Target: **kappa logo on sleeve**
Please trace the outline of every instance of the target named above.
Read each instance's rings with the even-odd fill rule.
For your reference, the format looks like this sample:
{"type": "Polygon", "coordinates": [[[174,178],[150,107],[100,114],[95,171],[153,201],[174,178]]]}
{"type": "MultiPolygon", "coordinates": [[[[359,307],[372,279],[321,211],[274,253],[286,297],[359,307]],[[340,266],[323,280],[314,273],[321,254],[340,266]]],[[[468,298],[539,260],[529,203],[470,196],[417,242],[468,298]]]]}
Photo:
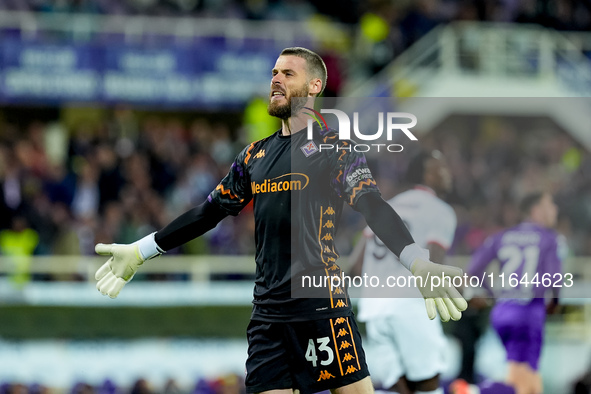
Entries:
{"type": "Polygon", "coordinates": [[[315,153],[319,151],[319,150],[314,141],[309,141],[307,144],[301,147],[300,148],[306,157],[308,157],[315,153]]]}

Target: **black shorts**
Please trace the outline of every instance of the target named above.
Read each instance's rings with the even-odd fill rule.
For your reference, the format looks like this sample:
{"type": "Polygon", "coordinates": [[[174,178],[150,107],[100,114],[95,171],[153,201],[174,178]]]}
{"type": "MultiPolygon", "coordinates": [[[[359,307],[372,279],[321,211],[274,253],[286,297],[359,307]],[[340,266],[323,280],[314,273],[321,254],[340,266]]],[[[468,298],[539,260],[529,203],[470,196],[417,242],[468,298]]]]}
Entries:
{"type": "Polygon", "coordinates": [[[247,334],[249,346],[246,364],[246,385],[247,393],[257,393],[274,389],[299,389],[302,394],[312,393],[341,387],[355,382],[369,376],[361,339],[355,320],[351,317],[336,318],[298,322],[265,322],[252,320],[248,327],[247,334]]]}

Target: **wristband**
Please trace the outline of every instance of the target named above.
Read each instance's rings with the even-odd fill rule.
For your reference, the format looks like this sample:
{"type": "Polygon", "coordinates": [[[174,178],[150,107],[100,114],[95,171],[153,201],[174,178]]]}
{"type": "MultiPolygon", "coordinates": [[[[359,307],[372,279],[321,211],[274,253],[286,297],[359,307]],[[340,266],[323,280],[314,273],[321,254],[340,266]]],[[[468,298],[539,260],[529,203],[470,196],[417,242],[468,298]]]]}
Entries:
{"type": "Polygon", "coordinates": [[[399,258],[400,262],[411,272],[411,266],[413,262],[417,259],[421,259],[429,262],[429,250],[422,248],[415,243],[413,243],[406,246],[402,251],[399,258]]]}
{"type": "Polygon", "coordinates": [[[154,232],[137,241],[136,243],[138,247],[139,253],[141,257],[144,261],[151,259],[160,255],[165,252],[156,244],[155,238],[155,232],[154,232]]]}

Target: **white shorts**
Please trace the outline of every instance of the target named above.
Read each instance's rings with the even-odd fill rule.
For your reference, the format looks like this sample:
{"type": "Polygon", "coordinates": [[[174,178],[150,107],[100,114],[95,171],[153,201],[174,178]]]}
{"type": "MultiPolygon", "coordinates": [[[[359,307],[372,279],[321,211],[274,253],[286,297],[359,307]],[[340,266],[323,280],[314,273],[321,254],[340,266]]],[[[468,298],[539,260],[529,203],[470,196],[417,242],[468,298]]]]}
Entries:
{"type": "Polygon", "coordinates": [[[444,351],[446,340],[439,319],[430,320],[426,314],[424,299],[400,299],[388,301],[395,301],[397,305],[394,313],[386,315],[373,317],[366,320],[366,324],[368,345],[366,349],[367,353],[367,361],[373,380],[380,383],[386,389],[391,388],[402,376],[406,376],[407,380],[416,382],[432,378],[444,371],[444,351]]]}

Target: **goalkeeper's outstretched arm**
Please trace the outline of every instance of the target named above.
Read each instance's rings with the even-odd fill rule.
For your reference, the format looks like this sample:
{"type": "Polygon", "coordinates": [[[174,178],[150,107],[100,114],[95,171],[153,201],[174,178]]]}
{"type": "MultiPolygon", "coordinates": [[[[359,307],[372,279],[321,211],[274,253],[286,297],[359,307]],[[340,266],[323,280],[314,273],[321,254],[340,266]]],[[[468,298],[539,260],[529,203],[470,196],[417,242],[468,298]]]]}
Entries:
{"type": "Polygon", "coordinates": [[[161,230],[151,234],[131,244],[96,244],[95,251],[100,255],[111,256],[105,264],[101,266],[95,275],[97,281],[97,289],[103,294],[115,299],[126,283],[132,279],[138,268],[145,261],[160,255],[164,252],[179,246],[201,235],[215,227],[228,214],[215,203],[206,200],[204,203],[182,214],[161,230]]]}
{"type": "Polygon", "coordinates": [[[220,221],[229,215],[215,203],[206,200],[204,203],[186,212],[175,219],[169,224],[155,234],[155,242],[162,250],[167,251],[182,245],[187,242],[202,235],[217,226],[220,221]]]}
{"type": "Polygon", "coordinates": [[[383,200],[379,194],[373,192],[362,195],[357,202],[355,209],[364,215],[368,225],[383,243],[399,258],[400,262],[416,276],[422,278],[417,283],[418,288],[425,299],[428,316],[433,320],[438,309],[441,320],[446,321],[450,319],[457,320],[461,319],[461,312],[467,308],[467,304],[459,292],[447,281],[440,281],[441,286],[434,287],[430,286],[429,277],[440,276],[446,276],[453,277],[462,275],[462,270],[455,267],[446,266],[429,261],[429,251],[417,245],[401,218],[389,204],[383,200]]]}
{"type": "Polygon", "coordinates": [[[419,247],[415,242],[412,236],[403,221],[393,208],[385,201],[381,197],[378,193],[366,193],[360,197],[355,207],[365,218],[368,225],[371,229],[378,237],[400,260],[405,267],[410,270],[410,266],[416,258],[421,258],[429,261],[429,254],[427,250],[419,247]],[[412,254],[408,253],[412,250],[412,254]]]}

